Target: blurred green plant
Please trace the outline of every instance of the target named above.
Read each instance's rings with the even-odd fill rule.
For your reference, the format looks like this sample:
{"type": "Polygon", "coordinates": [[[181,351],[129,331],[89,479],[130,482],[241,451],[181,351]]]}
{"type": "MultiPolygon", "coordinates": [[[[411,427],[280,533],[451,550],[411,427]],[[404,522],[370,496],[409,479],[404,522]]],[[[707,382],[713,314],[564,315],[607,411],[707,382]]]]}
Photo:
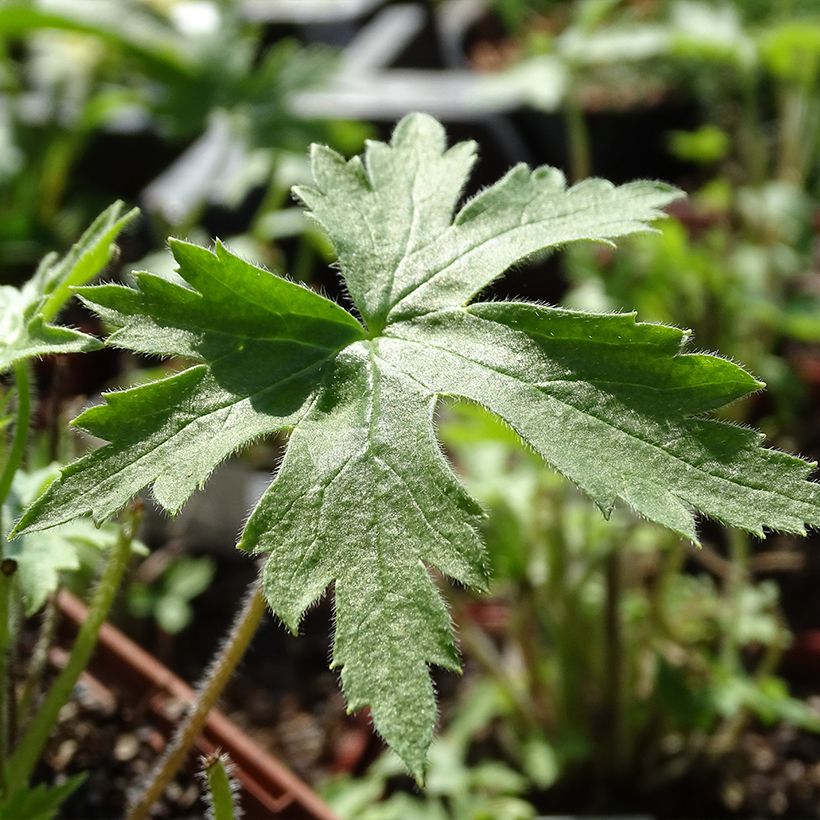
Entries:
{"type": "Polygon", "coordinates": [[[51,820],[57,815],[61,804],[85,781],[85,775],[81,774],[70,778],[58,786],[50,787],[40,784],[34,787],[23,786],[16,789],[7,797],[0,799],[0,820],[51,820]]]}
{"type": "MultiPolygon", "coordinates": [[[[779,4],[767,4],[769,13],[744,16],[743,4],[682,0],[636,8],[631,4],[604,0],[583,0],[562,6],[564,14],[556,15],[556,33],[523,38],[524,60],[486,80],[486,95],[501,97],[513,95],[543,110],[564,112],[573,177],[580,180],[595,171],[585,114],[586,108],[653,104],[671,94],[692,99],[699,105],[707,125],[727,132],[732,137],[727,159],[734,163],[736,179],[756,186],[773,176],[802,186],[817,168],[820,101],[817,91],[820,60],[820,24],[816,4],[809,3],[788,15],[779,4]],[[770,130],[767,120],[770,104],[776,109],[776,125],[770,130]]],[[[717,131],[700,132],[700,145],[709,137],[713,154],[721,147],[717,131]]]]}
{"type": "MultiPolygon", "coordinates": [[[[673,321],[694,331],[705,349],[723,349],[729,356],[742,357],[772,388],[782,431],[792,422],[801,386],[780,350],[780,341],[813,342],[820,340],[820,297],[811,286],[814,253],[813,208],[809,197],[790,183],[774,181],[760,187],[731,190],[719,178],[706,185],[694,199],[695,212],[689,216],[692,224],[701,212],[704,226],[693,228],[673,219],[662,226],[657,234],[630,241],[617,257],[603,248],[572,248],[564,259],[571,287],[564,301],[571,307],[593,310],[620,310],[633,306],[650,321],[673,321]],[[733,213],[719,201],[733,199],[733,213]]],[[[736,406],[730,410],[742,421],[745,408],[736,406]]]]}
{"type": "Polygon", "coordinates": [[[208,589],[213,580],[216,568],[214,562],[208,558],[181,557],[172,561],[153,583],[133,582],[128,586],[127,595],[128,608],[131,614],[139,618],[152,618],[163,632],[173,635],[182,632],[192,621],[194,614],[191,602],[208,589]]]}
{"type": "Polygon", "coordinates": [[[430,748],[430,775],[423,795],[396,790],[395,784],[408,785],[404,766],[393,752],[384,753],[368,770],[366,776],[359,778],[344,776],[328,781],[321,789],[322,795],[342,820],[452,820],[532,820],[536,815],[535,808],[522,797],[532,785],[529,778],[500,760],[484,759],[477,761],[471,759],[471,750],[476,740],[486,735],[494,720],[505,717],[507,711],[504,694],[491,679],[466,686],[453,717],[444,731],[433,742],[430,748]]]}
{"type": "MultiPolygon", "coordinates": [[[[522,673],[511,680],[499,650],[470,621],[466,594],[452,600],[466,648],[508,693],[508,702],[520,719],[512,724],[525,735],[504,748],[509,753],[533,743],[526,715],[536,716],[535,741],[548,737],[560,766],[591,758],[603,773],[638,772],[650,782],[664,775],[663,748],[671,735],[688,751],[727,751],[727,732],[736,733],[740,714],[769,722],[782,719],[813,730],[820,730],[820,718],[788,694],[772,672],[789,636],[778,613],[776,587],[770,583],[753,583],[744,565],[710,562],[721,568],[719,589],[711,576],[684,572],[688,552],[680,539],[630,515],[614,513],[609,522],[592,513],[574,488],[561,478],[537,471],[537,461],[509,429],[475,405],[451,406],[440,427],[442,438],[462,470],[468,487],[491,513],[485,531],[498,595],[511,604],[505,637],[522,673]],[[757,659],[748,672],[743,659],[750,648],[757,659]]],[[[745,534],[729,531],[736,550],[747,547],[745,534]]],[[[526,759],[519,754],[518,766],[526,772],[526,759]]],[[[696,555],[714,557],[708,546],[696,555]]]]}
{"type": "MultiPolygon", "coordinates": [[[[40,611],[49,599],[65,581],[64,575],[79,572],[84,564],[94,571],[100,553],[113,548],[119,536],[119,528],[110,522],[98,528],[90,521],[79,519],[71,523],[40,534],[15,538],[4,550],[5,557],[16,562],[16,577],[18,592],[22,599],[24,614],[30,616],[40,611]]],[[[29,472],[18,470],[3,509],[4,530],[1,537],[5,540],[12,523],[21,515],[22,511],[34,501],[59,474],[60,467],[57,463],[29,472]]],[[[131,549],[141,553],[144,549],[138,542],[134,542],[131,549]]]]}
{"type": "Polygon", "coordinates": [[[136,215],[135,211],[123,215],[122,203],[115,203],[96,219],[81,238],[62,259],[50,253],[23,287],[0,286],[0,369],[1,383],[0,414],[0,464],[0,637],[0,818],[50,818],[56,813],[59,803],[81,783],[80,776],[50,790],[43,785],[29,789],[29,780],[61,711],[91,656],[101,624],[108,613],[135,544],[137,514],[133,509],[124,516],[122,525],[107,524],[99,529],[89,522],[76,522],[44,536],[8,539],[12,521],[55,476],[56,466],[38,467],[38,450],[30,433],[34,389],[30,373],[32,360],[50,353],[82,352],[99,346],[94,338],[54,323],[72,295],[72,287],[84,285],[104,269],[116,253],[115,240],[136,215]],[[41,693],[48,652],[54,636],[56,592],[67,577],[80,571],[83,549],[105,554],[104,565],[87,615],[62,669],[41,693]],[[11,660],[16,657],[23,619],[44,609],[39,635],[19,687],[11,660]]]}
{"type": "MultiPolygon", "coordinates": [[[[42,253],[43,246],[63,242],[96,205],[95,197],[109,197],[111,192],[74,189],[72,176],[92,140],[103,133],[155,133],[162,139],[162,155],[185,150],[151,182],[151,157],[136,158],[146,167],[128,170],[129,179],[148,174],[144,196],[146,212],[154,218],[162,239],[172,230],[186,232],[196,225],[208,204],[235,208],[253,188],[268,189],[281,152],[299,151],[312,140],[334,143],[346,151],[358,148],[366,130],[352,123],[307,121],[294,110],[294,98],[300,91],[323,84],[335,64],[332,52],[322,47],[304,48],[289,40],[266,45],[262,28],[242,20],[239,4],[213,1],[152,4],[138,0],[86,0],[82,3],[48,0],[30,3],[13,0],[0,6],[0,148],[5,146],[0,163],[0,254],[8,265],[24,266],[42,253]]],[[[273,204],[263,197],[259,215],[267,213],[273,204]]],[[[270,194],[276,201],[278,184],[270,194]]]]}

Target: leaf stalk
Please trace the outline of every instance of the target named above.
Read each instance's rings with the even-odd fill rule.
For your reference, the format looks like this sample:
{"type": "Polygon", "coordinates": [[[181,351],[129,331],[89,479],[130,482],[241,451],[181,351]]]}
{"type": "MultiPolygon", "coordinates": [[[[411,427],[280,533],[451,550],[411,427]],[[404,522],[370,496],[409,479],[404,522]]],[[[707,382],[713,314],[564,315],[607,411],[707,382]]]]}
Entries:
{"type": "Polygon", "coordinates": [[[266,610],[266,604],[258,582],[256,581],[248,588],[243,606],[237,615],[221,651],[210,666],[198,691],[198,695],[184,721],[180,724],[174,737],[165,754],[149,777],[148,782],[131,803],[126,820],[147,820],[152,808],[183,764],[189,752],[206,721],[209,712],[214,707],[256,632],[266,610]]]}

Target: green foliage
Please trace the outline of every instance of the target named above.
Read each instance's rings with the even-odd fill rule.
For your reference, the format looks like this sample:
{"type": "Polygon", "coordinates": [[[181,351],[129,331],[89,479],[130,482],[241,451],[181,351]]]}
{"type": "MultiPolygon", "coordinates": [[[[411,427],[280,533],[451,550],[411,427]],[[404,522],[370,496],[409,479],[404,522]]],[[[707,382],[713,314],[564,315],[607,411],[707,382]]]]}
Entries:
{"type": "Polygon", "coordinates": [[[343,820],[402,820],[409,817],[436,820],[530,820],[536,816],[535,808],[522,797],[531,785],[527,778],[499,760],[468,761],[471,744],[485,731],[491,721],[505,715],[504,695],[490,682],[466,687],[456,714],[445,730],[434,740],[430,748],[430,773],[423,795],[410,795],[399,790],[391,794],[391,784],[401,783],[404,766],[394,753],[387,753],[373,764],[363,779],[340,778],[324,785],[323,795],[343,820]]]}
{"type": "MultiPolygon", "coordinates": [[[[97,43],[130,69],[132,88],[116,94],[107,89],[103,114],[109,118],[125,103],[140,105],[157,118],[163,130],[177,137],[190,137],[203,131],[212,112],[226,109],[247,120],[257,138],[282,146],[282,128],[290,140],[299,134],[299,122],[286,112],[288,92],[318,83],[333,65],[330,54],[322,49],[300,50],[295,43],[284,41],[268,51],[261,63],[255,63],[261,31],[242,23],[233,4],[205,3],[198,9],[170,9],[162,14],[135,2],[112,0],[89,0],[82,4],[58,1],[43,5],[10,1],[0,8],[0,38],[16,38],[46,32],[65,32],[97,43]]],[[[129,84],[121,67],[117,78],[125,87],[129,84]]]]}
{"type": "MultiPolygon", "coordinates": [[[[493,577],[490,603],[475,599],[470,590],[453,589],[448,595],[472,674],[451,699],[443,730],[430,747],[430,774],[425,795],[413,794],[392,752],[375,762],[361,778],[331,780],[322,791],[340,817],[360,818],[508,816],[492,783],[509,783],[502,801],[513,817],[526,816],[524,799],[559,782],[609,782],[627,777],[635,799],[691,766],[697,772],[707,759],[714,765],[736,749],[736,738],[747,723],[782,723],[815,732],[820,729],[817,713],[789,693],[785,683],[770,672],[790,639],[778,611],[776,587],[770,582],[716,583],[709,575],[683,571],[684,545],[669,533],[617,511],[605,522],[572,487],[544,471],[539,458],[505,425],[476,405],[450,402],[442,413],[439,433],[469,491],[489,513],[482,526],[493,577]],[[608,578],[615,557],[619,579],[614,599],[608,578]],[[506,772],[504,780],[483,778],[483,771],[506,772]],[[504,614],[484,619],[480,613],[499,612],[504,614]],[[613,681],[618,681],[619,695],[613,698],[613,681]]],[[[743,574],[745,566],[735,561],[729,572],[743,574]]]]}
{"type": "Polygon", "coordinates": [[[170,634],[177,634],[189,626],[195,614],[190,602],[209,588],[213,580],[216,568],[213,561],[207,558],[187,558],[183,557],[173,562],[156,581],[151,583],[133,582],[128,589],[128,606],[132,614],[138,617],[153,617],[161,629],[170,634]]]}
{"type": "Polygon", "coordinates": [[[67,468],[17,524],[18,533],[44,529],[88,513],[101,522],[149,484],[161,506],[175,513],[221,460],[258,437],[284,430],[291,432],[283,465],[244,527],[240,549],[269,554],[263,583],[271,609],[294,631],[305,609],[334,582],[336,610],[334,657],[351,710],[370,704],[376,727],[419,779],[435,723],[435,702],[428,664],[459,668],[449,617],[426,565],[476,588],[486,585],[483,549],[477,530],[482,510],[459,483],[441,454],[432,426],[437,396],[454,394],[484,405],[507,422],[545,461],[578,485],[607,513],[619,499],[640,514],[696,541],[694,509],[730,525],[761,534],[765,526],[795,533],[820,520],[816,486],[805,481],[810,464],[761,446],[757,433],[702,417],[708,412],[762,387],[740,367],[714,356],[681,352],[687,335],[675,328],[637,323],[632,315],[590,315],[519,302],[467,304],[511,266],[538,251],[582,239],[604,240],[643,230],[679,192],[658,182],[638,182],[618,187],[593,178],[568,189],[556,169],[516,167],[453,214],[475,156],[472,142],[446,149],[443,128],[428,116],[411,115],[398,124],[390,144],[370,143],[364,157],[346,161],[325,147],[312,149],[314,187],[296,191],[333,242],[346,284],[363,322],[315,293],[247,263],[218,243],[214,253],[178,240],[171,242],[180,275],[172,279],[137,273],[133,287],[110,285],[82,289],[82,296],[116,329],[109,343],[145,354],[189,356],[196,364],[175,376],[106,397],[106,403],[83,413],[75,423],[109,443],[67,468]]]}
{"type": "Polygon", "coordinates": [[[633,238],[615,255],[593,248],[575,247],[566,255],[566,268],[571,285],[565,304],[588,310],[636,309],[647,320],[679,323],[693,329],[701,345],[742,359],[774,387],[774,399],[787,408],[795,393],[794,377],[776,351],[779,338],[810,342],[820,340],[820,301],[808,285],[806,273],[812,264],[812,213],[810,197],[790,183],[774,181],[757,188],[741,187],[731,192],[737,213],[733,215],[709,199],[720,186],[712,186],[695,199],[696,213],[702,212],[708,226],[694,237],[684,223],[670,219],[658,234],[633,238]]]}
{"type": "Polygon", "coordinates": [[[134,527],[118,531],[110,525],[97,529],[89,520],[75,520],[45,532],[7,538],[10,523],[55,476],[55,467],[25,471],[22,465],[35,460],[29,443],[32,397],[29,360],[41,355],[97,348],[97,339],[51,324],[78,286],[84,285],[107,265],[116,251],[115,240],[123,228],[136,216],[137,210],[122,215],[123,207],[119,201],[102,213],[63,259],[47,255],[32,278],[19,290],[9,287],[0,288],[0,371],[13,370],[13,389],[4,392],[0,401],[0,428],[4,432],[2,467],[0,473],[0,533],[3,537],[3,571],[0,575],[0,818],[51,818],[63,800],[79,785],[83,777],[76,777],[55,788],[27,787],[48,737],[92,653],[100,625],[107,614],[131,552],[134,527]],[[26,725],[18,727],[19,736],[11,738],[9,715],[30,707],[39,690],[52,633],[53,617],[46,615],[19,702],[17,687],[10,685],[21,611],[31,616],[59,586],[63,573],[76,573],[81,563],[80,552],[105,549],[113,556],[101,577],[96,596],[66,663],[26,725]],[[14,416],[9,415],[13,395],[14,416]],[[11,435],[5,429],[13,423],[11,435]]]}
{"type": "Polygon", "coordinates": [[[285,151],[301,152],[311,140],[326,141],[350,150],[358,149],[367,130],[358,124],[306,119],[294,110],[294,95],[324,84],[336,65],[334,50],[321,46],[303,47],[289,40],[267,43],[265,27],[248,22],[239,4],[207,0],[196,3],[145,3],[140,0],[50,0],[46,3],[0,2],[0,79],[5,93],[0,105],[0,266],[16,275],[39,257],[43,249],[65,241],[83,223],[89,211],[123,184],[141,186],[143,207],[154,220],[155,236],[160,245],[171,228],[189,234],[209,204],[235,209],[251,190],[272,187],[260,204],[260,220],[282,204],[271,181],[285,151]],[[104,179],[77,173],[77,165],[96,162],[89,152],[122,139],[122,134],[152,134],[148,151],[119,155],[104,179]],[[164,168],[161,164],[168,157],[176,158],[164,168]]]}
{"type": "MultiPolygon", "coordinates": [[[[32,615],[42,607],[48,596],[57,590],[63,572],[73,572],[80,569],[84,549],[90,548],[98,552],[110,549],[118,539],[118,528],[109,522],[98,528],[86,519],[77,519],[49,530],[17,537],[4,547],[4,557],[13,559],[17,564],[16,576],[26,615],[32,615]]],[[[18,518],[23,510],[39,496],[60,471],[56,464],[30,473],[21,470],[15,475],[10,494],[3,507],[2,521],[6,523],[6,536],[10,523],[18,518]]]]}
{"type": "Polygon", "coordinates": [[[70,778],[58,786],[50,787],[41,784],[32,788],[24,786],[16,789],[7,797],[0,800],[0,820],[52,820],[56,815],[61,805],[85,780],[86,774],[81,774],[70,778]]]}
{"type": "Polygon", "coordinates": [[[73,287],[84,285],[104,269],[116,251],[115,238],[136,216],[139,211],[133,210],[123,215],[123,204],[117,202],[99,216],[62,260],[51,254],[45,258],[32,278],[19,289],[6,285],[0,287],[0,373],[10,369],[16,364],[45,354],[84,351],[99,346],[95,339],[71,329],[50,324],[69,298],[73,287]]]}
{"type": "Polygon", "coordinates": [[[730,148],[730,142],[729,135],[717,126],[711,125],[705,125],[693,131],[674,131],[669,136],[670,151],[676,156],[689,161],[704,164],[714,163],[725,158],[730,148]]]}
{"type": "Polygon", "coordinates": [[[512,32],[519,32],[530,19],[537,14],[545,13],[558,4],[555,0],[491,0],[494,8],[508,30],[512,32]]]}

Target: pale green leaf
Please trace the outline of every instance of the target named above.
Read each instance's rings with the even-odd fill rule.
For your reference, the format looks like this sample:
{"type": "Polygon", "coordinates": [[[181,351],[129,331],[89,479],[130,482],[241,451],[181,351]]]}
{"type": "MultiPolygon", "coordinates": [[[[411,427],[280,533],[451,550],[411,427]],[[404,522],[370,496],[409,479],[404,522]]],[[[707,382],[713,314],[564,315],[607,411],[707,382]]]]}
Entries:
{"type": "Polygon", "coordinates": [[[516,262],[543,249],[582,239],[605,240],[647,229],[647,223],[661,215],[658,209],[682,194],[663,183],[643,181],[617,187],[602,179],[588,179],[567,190],[563,173],[547,166],[532,171],[523,164],[514,167],[504,178],[469,201],[452,220],[453,210],[474,161],[474,143],[461,143],[447,150],[443,128],[433,118],[414,114],[398,124],[390,144],[370,142],[363,161],[357,157],[347,162],[328,148],[313,146],[312,166],[316,187],[295,189],[333,242],[350,294],[372,331],[380,330],[389,314],[392,320],[468,301],[516,262]]]}
{"type": "Polygon", "coordinates": [[[0,286],[0,374],[10,369],[18,362],[48,354],[78,352],[93,349],[100,345],[94,338],[75,330],[50,324],[70,297],[72,287],[85,284],[103,270],[116,251],[115,240],[124,227],[137,216],[137,209],[122,216],[123,204],[118,202],[111,206],[96,219],[79,240],[61,260],[52,254],[44,259],[34,276],[19,289],[9,286],[0,286]]]}
{"type": "MultiPolygon", "coordinates": [[[[14,559],[17,565],[16,575],[26,614],[31,616],[42,607],[49,596],[58,589],[62,573],[76,571],[81,567],[80,548],[89,546],[97,550],[105,550],[113,546],[118,536],[117,527],[109,523],[98,529],[88,519],[77,519],[44,531],[18,536],[5,545],[2,557],[14,559]]],[[[56,464],[28,473],[21,470],[16,473],[9,496],[3,507],[3,522],[12,522],[60,473],[56,464]]]]}
{"type": "Polygon", "coordinates": [[[446,150],[443,129],[428,116],[412,115],[399,124],[390,144],[370,143],[364,158],[346,162],[327,149],[313,149],[314,187],[298,191],[334,243],[347,286],[367,329],[341,308],[313,292],[243,261],[218,244],[214,252],[176,241],[171,245],[180,269],[176,280],[138,273],[131,288],[112,285],[83,289],[83,297],[116,328],[109,343],[145,353],[189,356],[194,366],[160,381],[111,395],[77,419],[77,425],[110,442],[69,467],[17,525],[22,532],[46,528],[87,512],[101,521],[147,485],[164,508],[176,512],[219,462],[261,435],[291,432],[283,464],[247,522],[239,547],[268,555],[263,584],[271,609],[294,631],[306,609],[333,585],[337,620],[333,656],[351,710],[370,705],[376,727],[420,779],[435,721],[435,697],[427,666],[459,667],[450,621],[429,569],[480,588],[485,582],[484,557],[477,530],[481,512],[451,471],[434,435],[434,411],[439,396],[454,395],[480,403],[505,420],[546,462],[582,487],[606,512],[620,499],[641,515],[696,540],[695,511],[758,533],[765,527],[797,532],[820,521],[817,485],[804,481],[811,465],[761,446],[757,433],[706,418],[704,414],[763,386],[737,365],[714,356],[682,352],[687,335],[675,328],[637,323],[633,315],[594,315],[520,303],[467,304],[486,285],[534,252],[579,239],[604,240],[643,229],[679,192],[656,182],[638,182],[618,187],[593,179],[567,189],[557,170],[516,168],[453,215],[475,152],[469,142],[446,150]]]}

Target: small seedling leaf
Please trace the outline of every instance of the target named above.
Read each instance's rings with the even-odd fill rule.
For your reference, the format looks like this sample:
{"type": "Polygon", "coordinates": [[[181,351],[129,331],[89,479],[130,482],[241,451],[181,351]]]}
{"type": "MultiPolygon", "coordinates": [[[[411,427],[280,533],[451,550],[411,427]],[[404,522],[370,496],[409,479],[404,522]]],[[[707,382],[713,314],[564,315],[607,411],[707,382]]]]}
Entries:
{"type": "Polygon", "coordinates": [[[54,326],[52,322],[72,294],[72,287],[86,284],[104,269],[116,251],[115,241],[119,233],[139,214],[136,209],[123,215],[123,203],[117,202],[101,214],[62,259],[50,254],[43,260],[34,276],[19,289],[8,285],[0,286],[0,373],[8,371],[16,364],[31,358],[58,353],[81,352],[97,348],[101,345],[92,337],[69,328],[54,326]]]}

